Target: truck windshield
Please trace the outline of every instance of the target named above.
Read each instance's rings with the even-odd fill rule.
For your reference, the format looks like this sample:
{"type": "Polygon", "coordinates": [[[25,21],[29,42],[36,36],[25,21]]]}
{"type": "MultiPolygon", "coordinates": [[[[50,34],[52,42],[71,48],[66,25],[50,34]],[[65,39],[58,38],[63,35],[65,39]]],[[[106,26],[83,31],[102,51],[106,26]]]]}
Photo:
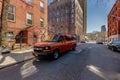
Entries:
{"type": "Polygon", "coordinates": [[[59,36],[57,35],[53,35],[55,36],[52,35],[50,36],[48,36],[46,40],[43,41],[46,42],[56,42],[58,40],[59,36]]]}

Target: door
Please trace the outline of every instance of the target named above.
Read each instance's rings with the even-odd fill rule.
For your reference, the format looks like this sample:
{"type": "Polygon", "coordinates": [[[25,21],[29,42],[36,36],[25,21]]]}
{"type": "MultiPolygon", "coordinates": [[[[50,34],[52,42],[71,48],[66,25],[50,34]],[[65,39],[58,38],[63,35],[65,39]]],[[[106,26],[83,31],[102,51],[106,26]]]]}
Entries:
{"type": "Polygon", "coordinates": [[[34,44],[38,42],[38,37],[35,33],[33,36],[33,42],[34,44]]]}
{"type": "Polygon", "coordinates": [[[67,50],[71,50],[72,48],[72,41],[70,37],[66,36],[65,35],[66,46],[67,50]]]}
{"type": "Polygon", "coordinates": [[[16,36],[15,40],[16,38],[16,43],[27,43],[28,36],[27,38],[28,35],[28,32],[26,31],[22,31],[16,36]]]}
{"type": "Polygon", "coordinates": [[[60,52],[65,52],[67,50],[66,43],[64,40],[63,36],[60,36],[58,39],[58,46],[60,50],[60,52]]]}

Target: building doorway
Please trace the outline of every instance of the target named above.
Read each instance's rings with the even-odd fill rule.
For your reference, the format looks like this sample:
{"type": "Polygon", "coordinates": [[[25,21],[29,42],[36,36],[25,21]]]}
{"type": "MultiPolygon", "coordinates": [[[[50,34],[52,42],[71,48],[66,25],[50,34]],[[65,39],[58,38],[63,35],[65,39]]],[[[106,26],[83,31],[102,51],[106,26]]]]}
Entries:
{"type": "Polygon", "coordinates": [[[38,42],[38,35],[37,34],[33,34],[33,42],[34,44],[38,42]]]}
{"type": "Polygon", "coordinates": [[[28,34],[28,31],[26,29],[25,31],[21,31],[15,38],[16,39],[16,43],[27,43],[28,36],[27,38],[28,34]]]}

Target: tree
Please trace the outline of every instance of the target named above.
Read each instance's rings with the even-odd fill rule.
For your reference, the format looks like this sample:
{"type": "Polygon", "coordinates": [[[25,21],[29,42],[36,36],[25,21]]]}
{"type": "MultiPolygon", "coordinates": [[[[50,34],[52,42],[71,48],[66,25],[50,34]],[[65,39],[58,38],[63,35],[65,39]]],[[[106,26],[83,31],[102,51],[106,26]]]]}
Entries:
{"type": "Polygon", "coordinates": [[[0,46],[8,47],[8,42],[6,37],[7,27],[8,27],[7,22],[8,8],[9,8],[10,0],[1,0],[2,4],[1,12],[0,21],[0,46]]]}

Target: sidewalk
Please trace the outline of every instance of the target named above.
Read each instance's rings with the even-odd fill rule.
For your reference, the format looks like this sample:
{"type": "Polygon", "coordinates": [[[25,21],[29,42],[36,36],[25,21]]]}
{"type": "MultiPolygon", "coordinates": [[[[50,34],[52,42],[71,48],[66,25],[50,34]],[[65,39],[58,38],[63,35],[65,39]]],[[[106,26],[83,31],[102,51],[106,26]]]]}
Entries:
{"type": "Polygon", "coordinates": [[[4,68],[12,65],[15,64],[28,60],[33,59],[31,58],[35,58],[34,57],[32,54],[33,49],[32,48],[28,48],[26,49],[17,49],[10,52],[12,53],[4,54],[0,55],[0,69],[3,69],[4,68]]]}

